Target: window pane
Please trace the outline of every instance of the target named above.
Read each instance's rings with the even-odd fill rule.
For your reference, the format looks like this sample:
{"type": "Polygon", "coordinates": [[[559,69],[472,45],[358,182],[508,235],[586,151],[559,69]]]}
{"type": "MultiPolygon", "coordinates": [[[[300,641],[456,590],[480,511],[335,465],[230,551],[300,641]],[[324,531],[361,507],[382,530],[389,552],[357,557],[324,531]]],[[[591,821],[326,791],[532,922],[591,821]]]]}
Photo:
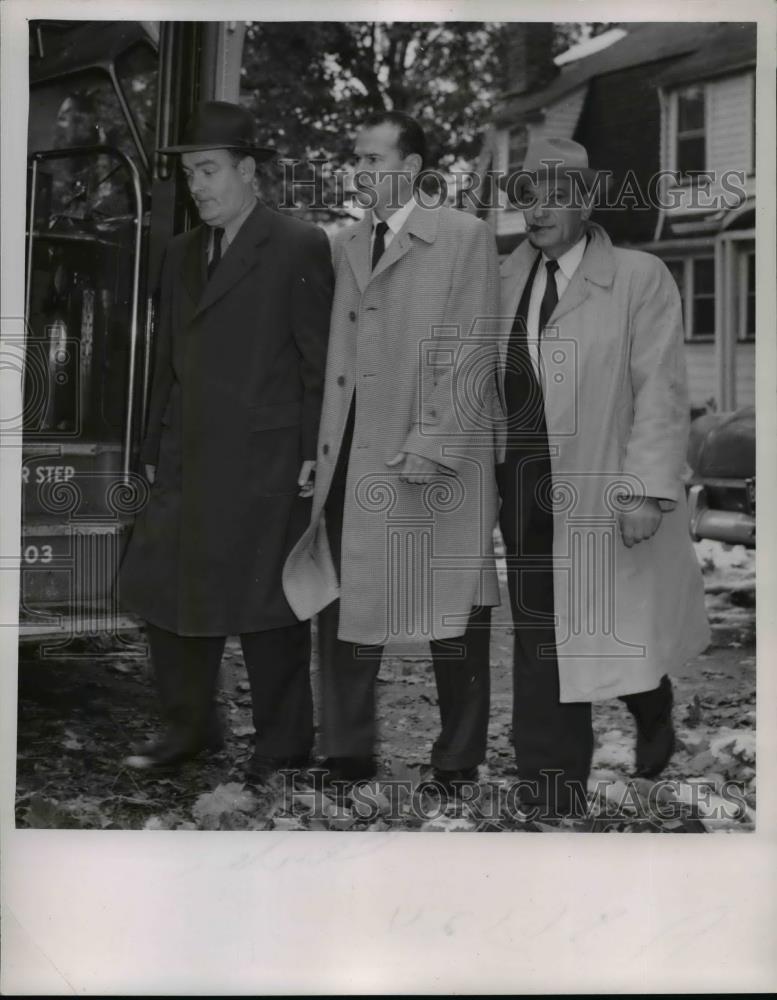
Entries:
{"type": "Polygon", "coordinates": [[[715,281],[714,258],[697,258],[693,260],[694,272],[694,296],[703,295],[714,295],[715,289],[715,281]]]}
{"type": "Polygon", "coordinates": [[[707,298],[694,298],[694,326],[693,335],[697,336],[714,335],[714,324],[715,302],[713,297],[707,298]]]}
{"type": "Polygon", "coordinates": [[[705,139],[703,135],[696,137],[678,137],[677,146],[677,168],[681,175],[685,176],[692,173],[705,170],[705,139]]]}
{"type": "Polygon", "coordinates": [[[678,94],[678,131],[682,132],[690,130],[704,129],[704,90],[702,86],[694,86],[685,89],[678,94]]]}
{"type": "Polygon", "coordinates": [[[679,290],[682,305],[683,321],[685,321],[684,281],[684,261],[680,259],[666,259],[665,263],[673,278],[679,290]]]}
{"type": "Polygon", "coordinates": [[[125,118],[109,77],[104,72],[89,72],[33,87],[31,91],[28,142],[30,151],[93,144],[107,141],[133,157],[135,150],[125,118]]]}
{"type": "Polygon", "coordinates": [[[684,262],[678,259],[666,259],[665,263],[667,267],[679,288],[682,294],[683,288],[684,262]]]}
{"type": "Polygon", "coordinates": [[[116,63],[117,73],[120,83],[137,124],[146,150],[149,154],[153,152],[155,129],[158,66],[156,56],[150,46],[140,42],[118,58],[116,63]]]}
{"type": "Polygon", "coordinates": [[[755,287],[755,254],[749,254],[747,262],[747,297],[746,320],[746,333],[750,335],[755,335],[755,308],[756,304],[755,287]]]}
{"type": "MultiPolygon", "coordinates": [[[[136,150],[114,88],[106,73],[95,71],[44,84],[31,90],[29,125],[29,151],[86,146],[107,143],[136,158],[136,150]]],[[[126,214],[131,210],[131,188],[127,174],[116,159],[97,153],[75,157],[65,157],[41,163],[40,172],[48,177],[50,202],[47,208],[53,218],[101,218],[126,214]]]]}

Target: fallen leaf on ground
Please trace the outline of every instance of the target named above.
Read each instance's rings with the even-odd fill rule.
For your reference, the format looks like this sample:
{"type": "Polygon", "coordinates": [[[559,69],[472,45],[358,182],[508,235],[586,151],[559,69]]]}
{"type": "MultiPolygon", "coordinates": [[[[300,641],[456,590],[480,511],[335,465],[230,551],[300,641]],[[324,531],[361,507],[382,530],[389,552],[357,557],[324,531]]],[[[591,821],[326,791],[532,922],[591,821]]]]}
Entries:
{"type": "Polygon", "coordinates": [[[204,822],[208,817],[218,818],[224,814],[234,811],[251,812],[256,806],[256,798],[251,792],[247,791],[242,783],[236,782],[218,785],[213,791],[200,795],[192,807],[192,814],[197,821],[204,822]]]}
{"type": "Polygon", "coordinates": [[[237,726],[232,726],[231,731],[234,736],[241,738],[249,737],[255,735],[255,728],[251,725],[239,725],[237,726]]]}

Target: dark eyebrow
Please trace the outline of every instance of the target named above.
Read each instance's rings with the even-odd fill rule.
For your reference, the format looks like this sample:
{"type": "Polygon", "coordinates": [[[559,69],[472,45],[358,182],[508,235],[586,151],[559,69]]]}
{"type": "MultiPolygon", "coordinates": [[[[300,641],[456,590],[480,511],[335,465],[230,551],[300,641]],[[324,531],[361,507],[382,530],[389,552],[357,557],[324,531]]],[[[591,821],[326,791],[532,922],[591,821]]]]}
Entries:
{"type": "MultiPolygon", "coordinates": [[[[195,167],[200,167],[208,165],[218,165],[217,162],[211,159],[197,160],[192,166],[195,167]]],[[[183,170],[192,169],[192,167],[188,167],[184,164],[183,170]]]]}

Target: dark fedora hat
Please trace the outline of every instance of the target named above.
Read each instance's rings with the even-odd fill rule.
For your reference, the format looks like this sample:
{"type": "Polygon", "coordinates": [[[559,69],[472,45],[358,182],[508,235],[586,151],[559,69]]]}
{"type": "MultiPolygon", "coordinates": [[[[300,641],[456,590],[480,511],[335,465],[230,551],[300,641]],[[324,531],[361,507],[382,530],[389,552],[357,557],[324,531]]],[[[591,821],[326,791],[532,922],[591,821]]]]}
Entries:
{"type": "Polygon", "coordinates": [[[237,104],[221,101],[205,101],[198,105],[187,124],[179,144],[163,147],[158,151],[165,154],[176,154],[213,149],[232,149],[243,152],[259,161],[271,158],[277,152],[274,148],[257,144],[255,122],[249,111],[237,104]]]}

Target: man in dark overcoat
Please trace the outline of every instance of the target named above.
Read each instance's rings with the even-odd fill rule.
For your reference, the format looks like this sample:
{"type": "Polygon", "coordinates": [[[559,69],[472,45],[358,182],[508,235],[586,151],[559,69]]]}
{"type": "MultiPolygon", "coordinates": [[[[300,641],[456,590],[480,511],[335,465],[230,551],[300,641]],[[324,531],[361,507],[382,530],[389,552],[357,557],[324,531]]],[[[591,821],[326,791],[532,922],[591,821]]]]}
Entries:
{"type": "Polygon", "coordinates": [[[284,598],[280,574],[288,552],[307,526],[321,404],[333,281],[329,243],[323,230],[265,207],[256,197],[255,166],[275,151],[256,145],[252,115],[227,102],[204,102],[196,111],[180,144],[163,151],[178,154],[202,224],[170,241],[163,265],[154,373],[147,431],[140,455],[152,483],[149,502],[138,518],[123,562],[120,583],[122,604],[145,620],[166,733],[127,759],[128,766],[148,768],[173,764],[221,744],[213,697],[226,636],[239,634],[251,686],[256,743],[248,775],[259,781],[277,767],[306,761],[313,741],[309,623],[299,621],[284,598]]]}

